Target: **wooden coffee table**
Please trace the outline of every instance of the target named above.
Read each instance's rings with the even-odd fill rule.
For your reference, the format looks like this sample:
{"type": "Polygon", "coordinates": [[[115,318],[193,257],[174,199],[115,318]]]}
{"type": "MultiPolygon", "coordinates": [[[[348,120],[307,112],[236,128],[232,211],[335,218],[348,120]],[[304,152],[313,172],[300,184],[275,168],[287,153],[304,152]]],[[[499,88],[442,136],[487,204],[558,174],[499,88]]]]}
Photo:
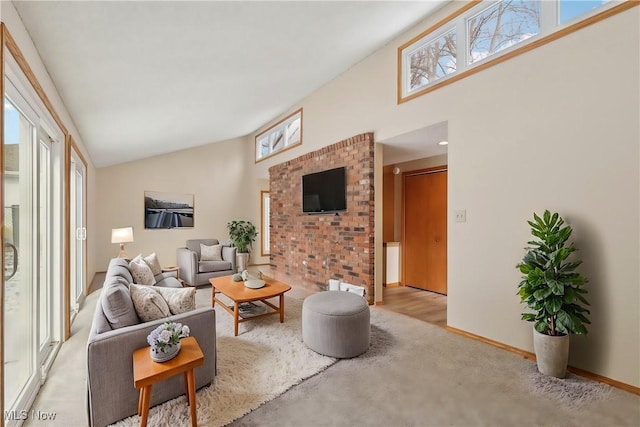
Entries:
{"type": "Polygon", "coordinates": [[[214,308],[217,301],[222,308],[232,315],[234,319],[234,335],[238,336],[238,324],[250,320],[260,317],[277,314],[280,314],[280,323],[284,322],[284,293],[292,289],[289,285],[270,278],[264,277],[265,286],[258,289],[253,289],[245,287],[243,282],[233,282],[232,275],[208,279],[213,286],[212,295],[212,305],[214,308]],[[259,301],[274,310],[265,313],[253,315],[243,319],[239,314],[239,304],[245,302],[254,302],[259,301]],[[218,291],[232,300],[234,304],[233,311],[222,301],[215,297],[218,291]],[[279,306],[276,306],[266,299],[279,297],[279,306]]]}

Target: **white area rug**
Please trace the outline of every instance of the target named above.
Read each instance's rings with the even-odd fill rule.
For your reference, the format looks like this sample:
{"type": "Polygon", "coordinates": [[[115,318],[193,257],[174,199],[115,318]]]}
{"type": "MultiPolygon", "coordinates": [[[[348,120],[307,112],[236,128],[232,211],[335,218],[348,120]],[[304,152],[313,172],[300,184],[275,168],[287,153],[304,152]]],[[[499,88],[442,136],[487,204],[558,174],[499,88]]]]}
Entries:
{"type": "MultiPolygon", "coordinates": [[[[283,393],[295,385],[332,365],[336,359],[320,355],[308,349],[302,341],[301,324],[302,301],[293,298],[285,297],[285,323],[279,323],[279,316],[275,315],[240,324],[239,337],[233,337],[233,324],[231,316],[219,307],[216,307],[217,325],[217,363],[218,371],[214,384],[197,392],[197,404],[198,426],[222,426],[229,423],[283,393]]],[[[148,426],[190,426],[191,422],[185,397],[183,396],[150,409],[148,426]]],[[[198,307],[210,302],[210,288],[197,290],[198,307]]],[[[137,415],[118,422],[114,426],[123,427],[139,426],[140,419],[137,415]]]]}

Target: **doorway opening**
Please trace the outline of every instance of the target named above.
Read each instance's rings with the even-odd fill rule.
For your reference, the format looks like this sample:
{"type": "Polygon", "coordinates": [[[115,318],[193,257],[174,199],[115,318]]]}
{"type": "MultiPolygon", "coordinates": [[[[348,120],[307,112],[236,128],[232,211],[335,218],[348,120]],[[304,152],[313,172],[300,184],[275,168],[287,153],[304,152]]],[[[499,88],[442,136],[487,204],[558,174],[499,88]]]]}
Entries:
{"type": "Polygon", "coordinates": [[[439,144],[448,140],[448,122],[442,122],[383,141],[383,234],[385,261],[382,308],[401,313],[441,327],[447,327],[447,235],[448,199],[447,188],[448,150],[446,144],[439,144]]]}

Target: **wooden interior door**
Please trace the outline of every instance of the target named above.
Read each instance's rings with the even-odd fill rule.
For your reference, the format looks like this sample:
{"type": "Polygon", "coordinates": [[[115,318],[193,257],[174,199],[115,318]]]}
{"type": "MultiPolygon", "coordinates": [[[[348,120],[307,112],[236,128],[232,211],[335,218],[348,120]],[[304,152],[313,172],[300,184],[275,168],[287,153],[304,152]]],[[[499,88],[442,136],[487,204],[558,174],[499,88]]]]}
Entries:
{"type": "Polygon", "coordinates": [[[447,170],[426,170],[405,173],[403,177],[403,224],[402,273],[404,285],[415,287],[447,295],[447,170]]]}

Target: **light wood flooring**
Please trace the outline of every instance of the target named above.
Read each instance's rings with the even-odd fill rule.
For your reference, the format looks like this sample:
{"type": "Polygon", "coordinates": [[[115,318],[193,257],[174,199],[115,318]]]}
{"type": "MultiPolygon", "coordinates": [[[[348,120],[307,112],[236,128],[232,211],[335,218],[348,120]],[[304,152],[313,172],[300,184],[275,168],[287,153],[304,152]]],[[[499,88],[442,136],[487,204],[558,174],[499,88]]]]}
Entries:
{"type": "Polygon", "coordinates": [[[435,325],[443,328],[447,326],[447,296],[432,292],[405,286],[384,288],[383,304],[378,306],[381,308],[403,314],[435,325]]]}
{"type": "MultiPolygon", "coordinates": [[[[447,296],[432,292],[405,286],[396,286],[398,287],[383,288],[383,304],[376,307],[399,313],[445,328],[447,325],[447,296]]],[[[259,271],[268,276],[273,274],[268,265],[252,266],[257,271],[259,271]]],[[[289,283],[293,288],[307,291],[310,295],[313,292],[297,286],[293,283],[289,283]]],[[[287,282],[285,279],[280,279],[287,282]]]]}

